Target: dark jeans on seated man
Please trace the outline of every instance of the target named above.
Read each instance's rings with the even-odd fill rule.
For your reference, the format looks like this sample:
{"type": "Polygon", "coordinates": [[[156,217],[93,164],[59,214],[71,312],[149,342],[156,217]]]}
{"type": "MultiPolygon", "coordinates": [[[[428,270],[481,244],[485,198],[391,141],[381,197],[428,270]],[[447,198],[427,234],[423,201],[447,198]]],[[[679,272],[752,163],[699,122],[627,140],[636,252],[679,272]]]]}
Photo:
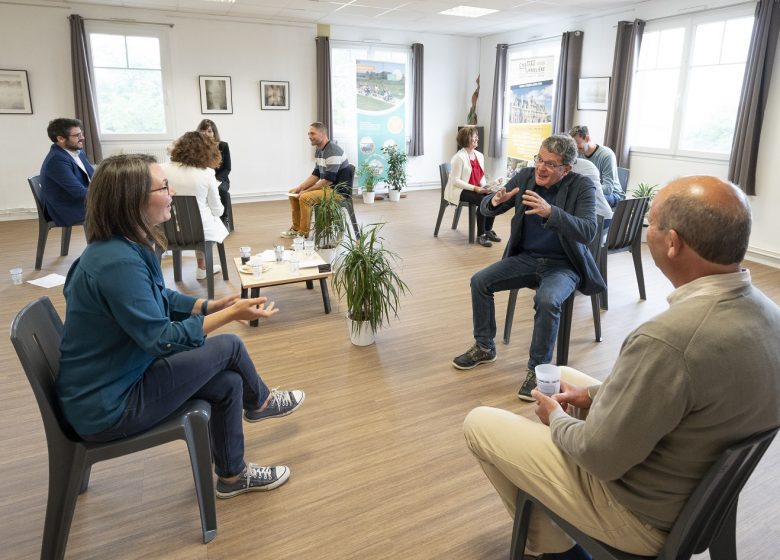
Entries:
{"type": "Polygon", "coordinates": [[[617,193],[613,193],[605,196],[605,198],[610,206],[610,207],[615,208],[618,203],[625,198],[625,194],[621,192],[617,193]]]}

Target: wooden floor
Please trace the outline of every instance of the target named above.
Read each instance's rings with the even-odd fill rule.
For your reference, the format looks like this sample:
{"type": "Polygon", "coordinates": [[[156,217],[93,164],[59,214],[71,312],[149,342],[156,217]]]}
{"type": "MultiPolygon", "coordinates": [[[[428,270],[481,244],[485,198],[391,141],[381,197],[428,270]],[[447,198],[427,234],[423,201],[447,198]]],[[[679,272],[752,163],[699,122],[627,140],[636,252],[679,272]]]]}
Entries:
{"type": "MultiPolygon", "coordinates": [[[[498,342],[498,361],[466,373],[453,369],[449,362],[472,344],[469,276],[500,257],[504,244],[488,248],[467,244],[466,215],[456,232],[448,227],[453,211],[448,209],[439,238],[431,236],[440,199],[438,191],[414,192],[399,203],[355,204],[360,223],[387,222],[384,232],[391,247],[401,256],[400,273],[412,290],[401,306],[399,319],[380,333],[375,346],[361,348],[350,345],[343,309],[333,293],[333,313],[324,315],[318,284],[312,292],[300,284],[276,287],[266,293],[282,311],[257,329],[237,324],[223,330],[242,335],[262,376],[270,386],[305,389],[308,398],[302,408],[290,417],[245,426],[247,459],[255,462],[290,465],[293,476],[288,484],[271,493],[246,495],[218,503],[218,537],[208,545],[200,544],[200,526],[191,473],[183,442],[95,466],[89,491],[79,498],[67,551],[69,559],[383,559],[506,559],[512,522],[466,447],[462,434],[462,418],[476,405],[491,405],[532,416],[532,408],[515,397],[526,364],[531,326],[530,292],[520,291],[511,346],[498,342]]],[[[38,558],[46,500],[48,456],[40,416],[31,391],[6,335],[0,338],[0,520],[0,557],[12,559],[38,558]]],[[[576,298],[569,364],[602,379],[608,374],[626,333],[664,309],[671,287],[644,253],[648,299],[640,302],[630,254],[610,255],[610,310],[602,313],[604,341],[594,343],[589,297],[576,298]]],[[[744,492],[739,511],[738,545],[742,559],[773,558],[780,543],[779,515],[780,477],[771,475],[780,465],[780,444],[774,443],[744,492]]],[[[26,280],[52,272],[63,274],[84,246],[83,230],[74,231],[70,257],[59,257],[59,230],[52,231],[41,273],[33,273],[37,222],[0,222],[0,270],[23,266],[26,280]]],[[[229,257],[243,244],[258,250],[269,248],[290,224],[286,201],[234,205],[236,230],[226,241],[229,257]]],[[[25,303],[46,294],[63,314],[61,287],[47,290],[29,285],[13,286],[6,276],[0,283],[0,323],[7,325],[25,303]]],[[[755,283],[780,303],[780,270],[749,263],[755,283]]],[[[205,283],[194,280],[194,257],[186,256],[181,291],[205,295],[205,283]]],[[[215,280],[217,295],[238,292],[237,274],[231,269],[231,281],[215,280]]],[[[506,293],[496,297],[499,332],[503,327],[506,293]]],[[[509,216],[501,216],[494,227],[500,236],[508,235],[509,216]]],[[[168,285],[174,287],[170,258],[162,261],[168,285]]]]}

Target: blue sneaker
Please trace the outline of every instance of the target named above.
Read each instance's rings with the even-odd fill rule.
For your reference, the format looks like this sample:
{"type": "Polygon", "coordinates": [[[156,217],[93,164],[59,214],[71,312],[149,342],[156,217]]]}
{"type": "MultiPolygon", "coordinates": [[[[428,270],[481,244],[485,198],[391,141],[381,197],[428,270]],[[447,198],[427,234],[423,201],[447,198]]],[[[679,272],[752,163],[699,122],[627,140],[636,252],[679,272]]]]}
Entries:
{"type": "Polygon", "coordinates": [[[271,390],[270,400],[268,406],[265,410],[244,410],[244,418],[249,422],[257,422],[269,418],[286,416],[293,412],[302,404],[305,399],[305,394],[302,390],[280,391],[275,388],[271,390]]]}

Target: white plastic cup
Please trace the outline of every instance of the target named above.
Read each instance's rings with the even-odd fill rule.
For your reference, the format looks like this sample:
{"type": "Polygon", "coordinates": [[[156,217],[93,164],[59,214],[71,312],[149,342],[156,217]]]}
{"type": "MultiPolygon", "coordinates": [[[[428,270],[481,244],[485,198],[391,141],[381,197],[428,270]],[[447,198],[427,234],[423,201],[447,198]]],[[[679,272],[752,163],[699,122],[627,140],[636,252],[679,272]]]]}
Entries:
{"type": "Polygon", "coordinates": [[[307,257],[311,257],[312,256],[314,252],[314,248],[315,244],[314,240],[310,240],[306,239],[308,240],[304,240],[304,252],[307,257]]]}
{"type": "Polygon", "coordinates": [[[10,275],[13,285],[21,285],[23,282],[22,274],[24,270],[21,268],[13,268],[9,271],[10,275]]]}
{"type": "Polygon", "coordinates": [[[250,263],[252,270],[252,274],[254,279],[262,279],[262,260],[256,257],[250,258],[250,263]]]}
{"type": "Polygon", "coordinates": [[[294,251],[299,252],[303,251],[304,245],[304,238],[299,236],[293,239],[293,247],[294,251]]]}
{"type": "Polygon", "coordinates": [[[297,253],[291,253],[288,259],[288,271],[292,274],[298,274],[299,270],[299,259],[297,253]]]}
{"type": "Polygon", "coordinates": [[[281,245],[275,245],[274,248],[275,258],[276,262],[282,262],[284,253],[284,247],[281,245]]]}
{"type": "Polygon", "coordinates": [[[249,261],[251,257],[251,247],[247,246],[242,246],[239,248],[242,264],[247,264],[249,261]]]}
{"type": "Polygon", "coordinates": [[[535,367],[536,382],[538,390],[549,397],[560,392],[560,367],[553,364],[540,364],[535,367]]]}

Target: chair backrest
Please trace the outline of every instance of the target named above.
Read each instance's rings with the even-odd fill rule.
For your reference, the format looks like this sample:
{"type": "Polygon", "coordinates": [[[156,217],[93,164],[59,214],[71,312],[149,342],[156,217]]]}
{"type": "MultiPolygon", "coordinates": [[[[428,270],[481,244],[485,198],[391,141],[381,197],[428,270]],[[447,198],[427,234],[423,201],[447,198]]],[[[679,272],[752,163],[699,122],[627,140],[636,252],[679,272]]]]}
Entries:
{"type": "Polygon", "coordinates": [[[171,219],[163,223],[164,232],[168,242],[168,248],[173,250],[190,249],[195,249],[204,244],[205,238],[201,215],[196,196],[173,196],[171,211],[171,219]]]}
{"type": "Polygon", "coordinates": [[[347,196],[351,197],[352,193],[355,171],[356,167],[352,164],[350,164],[338,173],[334,185],[343,183],[347,186],[341,189],[337,191],[343,196],[347,196]]]}
{"type": "Polygon", "coordinates": [[[645,212],[649,202],[649,198],[645,197],[641,198],[627,199],[619,201],[615,209],[607,235],[606,246],[609,251],[624,249],[632,245],[641,233],[645,212]]]}
{"type": "Polygon", "coordinates": [[[36,206],[39,218],[46,221],[50,221],[44,209],[42,197],[42,187],[40,175],[28,177],[28,183],[31,189],[36,206]]]}
{"type": "Polygon", "coordinates": [[[447,163],[443,163],[439,165],[441,187],[442,197],[451,171],[451,165],[448,161],[447,163]]]}
{"type": "Polygon", "coordinates": [[[618,179],[623,193],[626,193],[627,191],[628,182],[630,174],[630,170],[622,167],[617,167],[618,179]]]}
{"type": "Polygon", "coordinates": [[[26,305],[12,321],[10,338],[31,386],[39,407],[43,420],[50,449],[55,442],[65,439],[76,441],[80,439],[61,414],[55,390],[55,381],[59,371],[60,353],[60,345],[63,333],[63,323],[49,298],[44,296],[26,305]]]}
{"type": "Polygon", "coordinates": [[[700,553],[707,549],[714,537],[719,531],[728,512],[736,503],[740,492],[780,428],[775,428],[753,436],[726,449],[698,485],[681,511],[668,537],[665,550],[677,552],[675,558],[688,558],[694,553],[700,553]]]}

